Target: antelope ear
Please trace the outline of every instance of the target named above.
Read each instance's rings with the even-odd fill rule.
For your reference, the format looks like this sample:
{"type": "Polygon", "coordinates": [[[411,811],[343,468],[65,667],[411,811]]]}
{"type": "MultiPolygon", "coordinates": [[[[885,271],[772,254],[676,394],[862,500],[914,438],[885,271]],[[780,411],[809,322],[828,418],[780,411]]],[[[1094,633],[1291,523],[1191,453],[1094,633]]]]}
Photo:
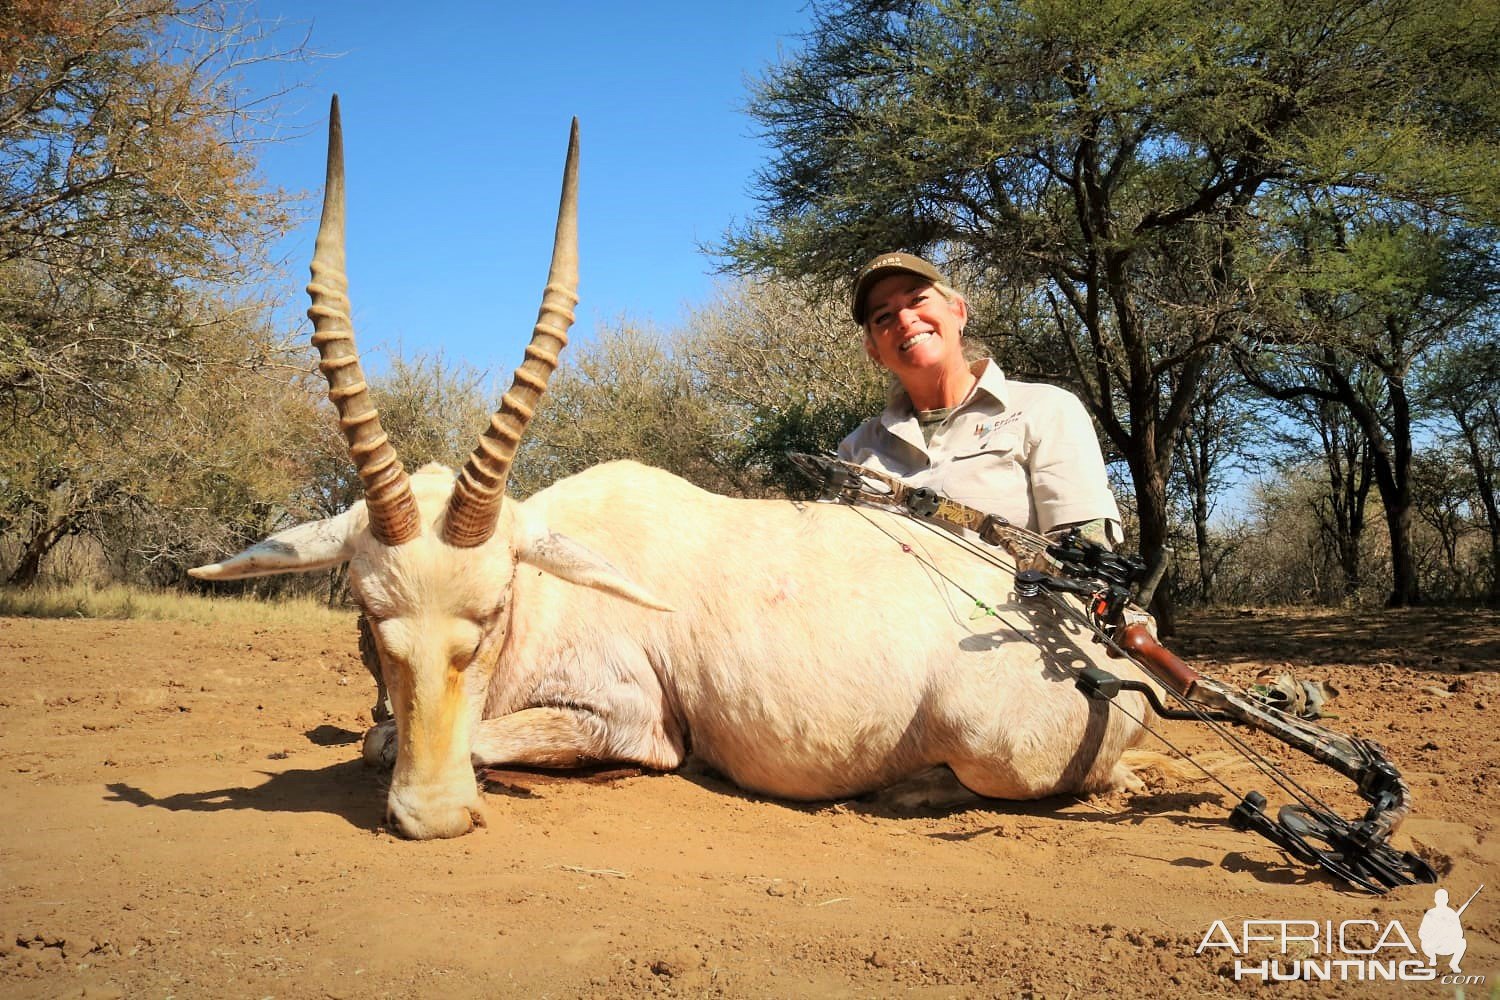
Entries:
{"type": "Polygon", "coordinates": [[[353,542],[357,534],[354,515],[363,505],[358,505],[333,517],[296,526],[274,534],[226,560],[190,569],[188,574],[204,580],[234,580],[252,577],[318,570],[347,561],[353,555],[353,542]]]}
{"type": "Polygon", "coordinates": [[[544,525],[534,525],[523,531],[517,553],[518,561],[532,566],[570,583],[608,593],[648,608],[670,612],[677,610],[662,601],[614,567],[602,556],[585,545],[565,535],[548,530],[544,525]]]}

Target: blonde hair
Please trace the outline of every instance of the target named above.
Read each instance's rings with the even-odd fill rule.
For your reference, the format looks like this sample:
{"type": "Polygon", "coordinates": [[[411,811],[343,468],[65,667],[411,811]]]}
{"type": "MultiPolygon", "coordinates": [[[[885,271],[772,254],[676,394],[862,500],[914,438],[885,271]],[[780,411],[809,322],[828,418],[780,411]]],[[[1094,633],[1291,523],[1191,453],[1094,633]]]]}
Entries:
{"type": "Polygon", "coordinates": [[[932,286],[943,298],[951,303],[957,298],[964,298],[967,306],[967,299],[953,287],[943,282],[933,282],[932,286]]]}
{"type": "Polygon", "coordinates": [[[968,322],[973,322],[974,318],[973,308],[967,297],[946,283],[934,282],[932,287],[950,303],[957,299],[963,299],[967,315],[966,327],[960,333],[962,348],[965,359],[972,363],[979,360],[990,358],[991,354],[987,347],[974,338],[965,335],[968,322]]]}

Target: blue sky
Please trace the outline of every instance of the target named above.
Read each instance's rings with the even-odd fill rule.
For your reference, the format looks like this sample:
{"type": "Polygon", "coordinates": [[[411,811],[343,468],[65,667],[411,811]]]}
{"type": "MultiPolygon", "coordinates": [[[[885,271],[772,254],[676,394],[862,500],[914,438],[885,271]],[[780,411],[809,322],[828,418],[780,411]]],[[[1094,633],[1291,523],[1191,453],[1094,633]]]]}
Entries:
{"type": "Polygon", "coordinates": [[[329,56],[303,66],[259,68],[248,82],[258,88],[272,84],[278,71],[307,82],[282,101],[288,138],[261,151],[262,175],[273,184],[311,193],[306,223],[281,246],[298,310],[312,247],[316,198],[321,192],[327,103],[332,92],[340,94],[347,158],[349,271],[357,337],[374,370],[385,367],[380,354],[397,346],[407,355],[441,349],[449,360],[504,374],[519,361],[544,285],[569,121],[578,115],[581,131],[581,295],[575,339],[621,317],[670,329],[711,291],[713,262],[698,249],[753,212],[750,182],[767,155],[744,108],[750,82],[783,52],[795,51],[811,17],[802,0],[763,0],[742,4],[650,0],[634,4],[303,2],[261,0],[261,16],[285,19],[283,42],[308,30],[310,47],[329,56]]]}

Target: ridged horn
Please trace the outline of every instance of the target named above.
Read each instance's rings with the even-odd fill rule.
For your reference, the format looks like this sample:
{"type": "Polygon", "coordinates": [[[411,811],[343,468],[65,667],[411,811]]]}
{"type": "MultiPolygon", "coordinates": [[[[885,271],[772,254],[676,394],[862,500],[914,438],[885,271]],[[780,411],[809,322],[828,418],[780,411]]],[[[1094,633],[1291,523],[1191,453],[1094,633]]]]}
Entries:
{"type": "Polygon", "coordinates": [[[354,341],[349,301],[345,251],[345,193],[342,134],[339,102],[336,94],[332,99],[329,124],[326,183],[321,218],[307,291],[312,302],[307,314],[315,326],[311,341],[320,353],[319,368],[329,384],[328,396],[338,413],[339,424],[364,487],[371,531],[385,546],[401,545],[420,534],[419,514],[408,477],[381,426],[377,410],[372,405],[354,341]]]}
{"type": "Polygon", "coordinates": [[[551,263],[539,315],[522,364],[515,371],[513,382],[460,474],[449,503],[442,535],[449,545],[466,548],[480,545],[493,535],[511,464],[526,428],[564,349],[578,299],[577,190],[578,126],[576,117],[572,124],[551,263]]]}

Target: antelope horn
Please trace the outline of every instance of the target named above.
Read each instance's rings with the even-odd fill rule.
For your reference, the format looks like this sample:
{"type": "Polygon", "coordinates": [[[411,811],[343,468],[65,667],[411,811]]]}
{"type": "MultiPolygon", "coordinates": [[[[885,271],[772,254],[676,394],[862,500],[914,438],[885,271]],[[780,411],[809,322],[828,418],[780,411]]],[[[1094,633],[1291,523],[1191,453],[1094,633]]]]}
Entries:
{"type": "Polygon", "coordinates": [[[516,369],[512,384],[457,479],[447,512],[442,538],[452,546],[468,548],[482,544],[493,535],[509,472],[518,445],[564,349],[578,299],[577,196],[578,121],[573,119],[550,270],[538,318],[522,364],[516,369]]]}
{"type": "Polygon", "coordinates": [[[307,314],[314,324],[312,342],[320,354],[319,368],[329,383],[328,396],[338,413],[339,423],[365,490],[371,532],[384,545],[399,546],[420,533],[419,516],[409,479],[381,426],[377,410],[372,405],[354,341],[346,274],[343,146],[339,102],[335,94],[331,104],[324,202],[307,291],[312,302],[307,314]]]}

